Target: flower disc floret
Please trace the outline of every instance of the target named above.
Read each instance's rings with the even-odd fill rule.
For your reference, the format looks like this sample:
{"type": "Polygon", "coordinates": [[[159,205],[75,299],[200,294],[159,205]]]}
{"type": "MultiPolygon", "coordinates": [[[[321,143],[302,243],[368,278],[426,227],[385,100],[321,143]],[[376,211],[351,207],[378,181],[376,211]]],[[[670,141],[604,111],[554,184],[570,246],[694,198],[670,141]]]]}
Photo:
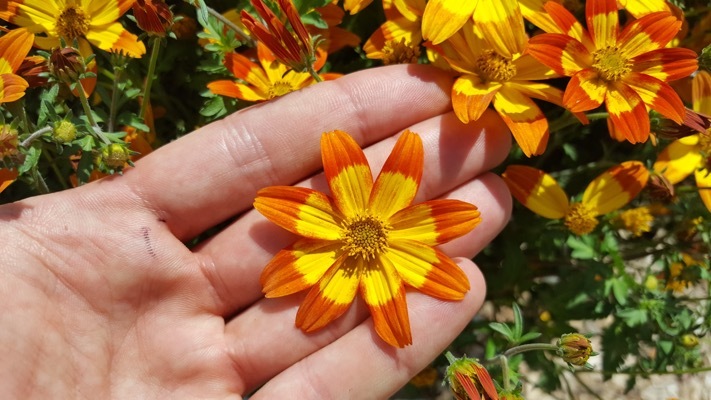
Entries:
{"type": "Polygon", "coordinates": [[[57,19],[56,28],[59,36],[71,41],[77,38],[82,37],[89,31],[89,20],[83,10],[73,5],[70,5],[63,10],[57,19]]]}
{"type": "Polygon", "coordinates": [[[375,216],[369,215],[357,215],[346,220],[344,226],[342,234],[343,240],[343,245],[342,249],[350,256],[358,256],[370,261],[378,254],[387,248],[388,240],[388,233],[391,228],[388,224],[384,222],[375,216]]]}
{"type": "Polygon", "coordinates": [[[275,82],[269,87],[268,94],[269,99],[282,96],[298,89],[292,83],[284,80],[280,80],[275,82]]]}
{"type": "Polygon", "coordinates": [[[396,64],[417,63],[420,53],[419,46],[414,46],[406,42],[405,38],[398,40],[387,40],[382,50],[383,56],[382,60],[385,65],[396,64]]]}
{"type": "Polygon", "coordinates": [[[592,68],[597,71],[601,79],[607,82],[613,82],[619,80],[628,74],[631,70],[631,63],[629,59],[624,57],[617,46],[608,46],[597,50],[593,54],[593,61],[592,68]]]}
{"type": "Polygon", "coordinates": [[[493,50],[486,50],[478,58],[475,65],[477,74],[486,82],[497,81],[501,82],[509,80],[515,76],[517,71],[515,66],[511,60],[499,54],[493,50]]]}
{"type": "Polygon", "coordinates": [[[564,222],[567,228],[572,232],[578,235],[582,235],[587,234],[594,230],[598,223],[595,212],[591,208],[582,203],[577,203],[572,205],[566,214],[564,222]]]}

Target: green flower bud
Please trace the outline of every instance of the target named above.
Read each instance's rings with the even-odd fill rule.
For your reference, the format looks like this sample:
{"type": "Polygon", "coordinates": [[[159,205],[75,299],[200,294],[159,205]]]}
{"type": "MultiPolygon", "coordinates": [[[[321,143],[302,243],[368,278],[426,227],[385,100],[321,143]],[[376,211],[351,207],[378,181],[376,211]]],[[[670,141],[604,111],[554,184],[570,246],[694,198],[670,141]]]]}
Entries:
{"type": "Polygon", "coordinates": [[[589,339],[583,335],[578,333],[573,333],[569,334],[563,334],[557,344],[558,348],[557,352],[567,363],[578,366],[585,366],[589,358],[593,353],[592,345],[589,339]]]}
{"type": "Polygon", "coordinates": [[[112,169],[119,169],[123,168],[125,164],[129,161],[130,157],[130,151],[122,144],[115,143],[105,146],[101,151],[100,160],[107,168],[112,169]]]}
{"type": "Polygon", "coordinates": [[[699,340],[697,336],[693,334],[685,334],[680,338],[680,342],[683,347],[690,349],[695,347],[699,344],[699,340]]]}
{"type": "Polygon", "coordinates": [[[64,120],[60,120],[54,124],[52,135],[55,141],[61,144],[68,143],[72,141],[76,138],[76,126],[72,122],[64,120]]]}

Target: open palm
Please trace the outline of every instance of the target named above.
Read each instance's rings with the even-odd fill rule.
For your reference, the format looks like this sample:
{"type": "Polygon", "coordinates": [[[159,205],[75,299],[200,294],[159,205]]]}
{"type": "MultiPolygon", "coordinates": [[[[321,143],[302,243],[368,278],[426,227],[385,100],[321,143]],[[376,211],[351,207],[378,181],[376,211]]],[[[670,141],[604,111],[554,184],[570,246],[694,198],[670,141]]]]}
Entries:
{"type": "Polygon", "coordinates": [[[123,399],[238,398],[251,393],[251,398],[385,398],[403,385],[451,342],[481,306],[485,290],[482,276],[468,259],[482,249],[501,229],[509,216],[510,196],[498,177],[484,172],[500,163],[508,153],[510,138],[502,122],[491,112],[476,123],[463,126],[450,111],[450,77],[426,66],[393,66],[360,72],[246,109],[160,148],[125,173],[78,188],[0,207],[0,273],[0,355],[0,393],[9,398],[118,398],[123,399]],[[262,187],[281,184],[326,188],[320,169],[319,138],[322,132],[339,129],[350,133],[363,147],[376,173],[394,144],[393,136],[407,128],[420,134],[425,145],[425,170],[417,201],[444,196],[472,202],[481,210],[482,222],[473,232],[442,247],[468,273],[472,288],[462,302],[446,302],[408,291],[408,303],[414,344],[398,350],[382,342],[374,331],[365,306],[358,302],[333,324],[311,335],[294,328],[294,316],[304,294],[264,300],[258,278],[264,266],[276,252],[296,238],[268,222],[251,208],[255,193],[262,187]],[[183,244],[207,229],[239,215],[218,234],[192,249],[183,244]]]}

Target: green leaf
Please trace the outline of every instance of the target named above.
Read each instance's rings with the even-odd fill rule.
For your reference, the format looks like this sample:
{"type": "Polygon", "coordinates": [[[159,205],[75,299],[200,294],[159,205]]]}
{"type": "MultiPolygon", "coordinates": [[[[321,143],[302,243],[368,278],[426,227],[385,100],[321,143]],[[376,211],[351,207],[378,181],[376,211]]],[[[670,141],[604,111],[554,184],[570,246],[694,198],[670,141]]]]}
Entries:
{"type": "Polygon", "coordinates": [[[521,336],[523,332],[523,318],[521,310],[517,303],[513,303],[514,321],[514,334],[517,341],[521,336]]]}
{"type": "Polygon", "coordinates": [[[319,12],[314,10],[302,15],[302,19],[303,23],[308,25],[312,25],[320,29],[327,29],[328,25],[319,12]]]}
{"type": "Polygon", "coordinates": [[[596,251],[592,245],[593,238],[587,236],[579,237],[571,235],[565,243],[572,249],[571,256],[573,258],[583,260],[594,259],[596,255],[596,251]]]}
{"type": "Polygon", "coordinates": [[[528,332],[520,337],[518,341],[519,343],[523,343],[537,338],[541,336],[543,334],[539,332],[528,332]]]}
{"type": "Polygon", "coordinates": [[[628,283],[623,279],[613,278],[608,281],[611,286],[612,293],[618,303],[623,306],[627,304],[627,299],[629,288],[628,283]]]}
{"type": "Polygon", "coordinates": [[[648,321],[648,317],[647,312],[643,310],[633,309],[626,309],[618,312],[616,315],[625,321],[626,325],[632,327],[644,324],[648,321]]]}
{"type": "Polygon", "coordinates": [[[672,351],[674,347],[674,343],[671,341],[664,340],[660,340],[657,342],[657,346],[665,355],[671,354],[672,351]]]}
{"type": "Polygon", "coordinates": [[[500,333],[501,334],[510,341],[515,341],[515,337],[513,332],[508,325],[502,323],[496,322],[491,322],[490,324],[489,322],[489,327],[493,330],[500,333]]]}
{"type": "Polygon", "coordinates": [[[18,173],[21,175],[29,171],[35,167],[39,160],[42,150],[37,146],[33,146],[28,149],[25,155],[25,159],[22,165],[18,166],[18,173]]]}
{"type": "Polygon", "coordinates": [[[225,113],[225,107],[223,98],[220,96],[216,96],[206,101],[205,105],[203,107],[200,111],[201,115],[208,117],[221,115],[221,113],[225,113]]]}

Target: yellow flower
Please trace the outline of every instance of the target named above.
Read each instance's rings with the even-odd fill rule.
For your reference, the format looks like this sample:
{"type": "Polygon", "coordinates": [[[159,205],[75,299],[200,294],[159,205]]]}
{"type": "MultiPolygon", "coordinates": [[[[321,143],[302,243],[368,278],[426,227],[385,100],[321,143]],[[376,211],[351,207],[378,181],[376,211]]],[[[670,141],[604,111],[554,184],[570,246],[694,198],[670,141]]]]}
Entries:
{"type": "MultiPolygon", "coordinates": [[[[315,83],[313,77],[307,72],[297,72],[277,60],[269,49],[261,42],[257,42],[259,65],[253,62],[246,57],[238,53],[229,53],[225,55],[224,65],[240,81],[228,80],[213,81],[207,85],[210,90],[216,94],[248,101],[264,101],[290,93],[315,83]]],[[[320,69],[325,61],[325,57],[316,61],[315,69],[320,69]]],[[[337,75],[331,74],[322,78],[326,79],[332,79],[337,75]]]]}
{"type": "Polygon", "coordinates": [[[425,6],[425,0],[394,0],[395,9],[389,14],[386,22],[372,34],[363,47],[367,57],[373,59],[382,59],[384,64],[407,63],[416,63],[420,53],[420,45],[422,41],[421,22],[425,6]]]}
{"type": "MultiPolygon", "coordinates": [[[[696,134],[679,139],[669,144],[659,155],[653,166],[654,171],[662,175],[672,184],[679,183],[693,173],[701,198],[707,209],[711,212],[711,128],[705,132],[696,134]]],[[[692,81],[692,98],[693,110],[702,114],[711,115],[711,74],[706,71],[699,71],[692,81]]]]}
{"type": "Polygon", "coordinates": [[[650,232],[654,218],[650,211],[650,208],[646,206],[634,208],[621,212],[616,219],[617,223],[623,228],[631,232],[633,236],[640,237],[643,233],[650,232]]]}
{"type": "Polygon", "coordinates": [[[288,230],[303,237],[277,254],[266,267],[260,279],[266,297],[280,297],[311,288],[296,315],[296,326],[307,333],[322,328],[347,310],[359,290],[370,310],[376,331],[385,342],[402,348],[412,343],[405,294],[405,285],[441,299],[461,300],[469,289],[467,277],[451,259],[433,246],[447,242],[472,230],[481,220],[476,206],[456,200],[434,200],[411,206],[421,180],[424,158],[423,146],[419,135],[406,131],[401,135],[377,179],[373,182],[370,168],[363,152],[346,132],[335,131],[322,135],[321,148],[325,174],[332,196],[310,189],[293,187],[269,187],[259,191],[254,203],[255,208],[271,221],[288,230]]]}
{"type": "Polygon", "coordinates": [[[36,0],[0,1],[0,18],[22,27],[26,27],[35,34],[45,34],[35,38],[35,44],[42,49],[48,49],[59,47],[61,37],[70,45],[76,39],[81,42],[85,40],[102,50],[122,52],[132,57],[141,57],[145,52],[145,45],[138,40],[136,36],[127,31],[117,20],[131,7],[134,0],[64,0],[50,1],[36,0]]]}
{"type": "Polygon", "coordinates": [[[502,176],[513,196],[526,207],[537,214],[549,219],[563,219],[566,226],[570,231],[578,235],[582,235],[592,232],[598,224],[597,216],[607,214],[622,207],[639,194],[646,184],[649,177],[649,173],[642,163],[637,161],[628,161],[612,167],[591,181],[584,192],[581,202],[570,204],[566,194],[553,177],[542,171],[531,167],[520,165],[509,165],[502,176]]]}
{"type": "Polygon", "coordinates": [[[520,147],[527,156],[541,154],[546,148],[549,132],[546,116],[531,98],[543,100],[562,105],[563,91],[538,81],[555,77],[553,71],[527,54],[523,54],[527,44],[527,38],[518,3],[514,0],[504,0],[497,7],[490,9],[488,13],[479,12],[477,21],[468,21],[462,29],[438,46],[432,46],[461,76],[455,81],[451,94],[455,114],[464,123],[477,120],[491,103],[508,126],[520,147]]]}

